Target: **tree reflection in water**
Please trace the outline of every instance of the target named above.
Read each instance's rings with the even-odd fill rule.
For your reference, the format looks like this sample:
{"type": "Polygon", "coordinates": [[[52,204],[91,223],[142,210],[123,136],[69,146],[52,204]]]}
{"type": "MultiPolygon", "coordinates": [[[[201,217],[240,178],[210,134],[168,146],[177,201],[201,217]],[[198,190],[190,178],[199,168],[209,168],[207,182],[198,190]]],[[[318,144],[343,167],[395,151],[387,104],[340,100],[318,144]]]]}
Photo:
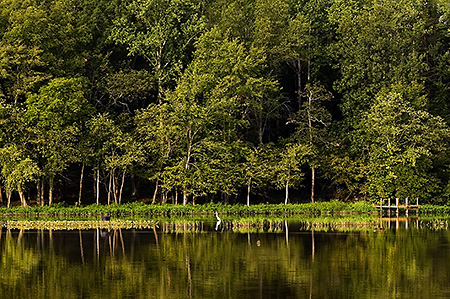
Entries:
{"type": "Polygon", "coordinates": [[[303,224],[284,221],[256,228],[254,224],[242,224],[237,230],[228,230],[228,222],[223,224],[225,229],[215,232],[215,223],[194,223],[162,224],[157,228],[142,230],[79,230],[67,231],[35,230],[31,231],[2,229],[0,237],[1,263],[1,293],[4,298],[96,298],[100,296],[110,298],[302,298],[331,297],[336,298],[431,297],[449,297],[448,282],[450,278],[450,234],[443,220],[430,223],[421,222],[417,219],[409,222],[380,220],[384,230],[369,229],[352,231],[332,230],[324,231],[313,229],[305,232],[303,224]]]}

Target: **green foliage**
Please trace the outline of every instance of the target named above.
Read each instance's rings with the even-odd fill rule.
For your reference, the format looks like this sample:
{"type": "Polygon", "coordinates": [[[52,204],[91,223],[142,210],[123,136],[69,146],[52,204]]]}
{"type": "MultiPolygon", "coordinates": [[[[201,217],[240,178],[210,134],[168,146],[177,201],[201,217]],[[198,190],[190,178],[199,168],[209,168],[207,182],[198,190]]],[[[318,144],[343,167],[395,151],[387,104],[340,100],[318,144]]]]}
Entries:
{"type": "Polygon", "coordinates": [[[366,195],[367,193],[365,181],[365,174],[367,171],[367,167],[364,162],[359,159],[352,160],[349,156],[331,155],[330,159],[326,165],[327,168],[326,175],[336,186],[337,195],[348,198],[351,196],[366,195]]]}
{"type": "Polygon", "coordinates": [[[195,0],[191,1],[169,0],[155,0],[139,1],[133,0],[126,2],[123,8],[122,14],[117,16],[114,22],[110,37],[116,43],[125,45],[130,56],[138,55],[146,59],[147,63],[151,66],[151,70],[154,74],[158,97],[159,102],[163,91],[169,84],[174,81],[175,77],[182,67],[183,56],[186,55],[186,48],[192,45],[194,38],[200,34],[204,26],[204,19],[202,15],[203,2],[195,0]]]}
{"type": "Polygon", "coordinates": [[[302,165],[307,161],[311,153],[311,149],[309,146],[300,144],[288,144],[285,148],[280,154],[280,158],[276,160],[274,167],[274,171],[276,176],[275,184],[278,189],[286,189],[286,197],[285,201],[287,204],[288,198],[288,187],[298,187],[303,179],[302,165]]]}
{"type": "Polygon", "coordinates": [[[27,109],[25,116],[31,124],[35,126],[40,130],[62,130],[70,126],[74,126],[80,128],[89,118],[92,113],[93,109],[85,97],[86,89],[86,80],[79,78],[57,78],[50,81],[47,85],[40,88],[39,93],[30,96],[26,101],[27,109]]]}
{"type": "Polygon", "coordinates": [[[443,141],[448,135],[448,130],[441,118],[435,117],[424,111],[414,109],[411,105],[404,101],[401,94],[393,92],[380,92],[374,104],[366,115],[366,120],[361,126],[366,135],[366,143],[369,147],[368,180],[368,190],[372,197],[388,198],[386,197],[397,198],[414,197],[428,198],[431,192],[436,192],[435,178],[430,177],[431,161],[433,151],[440,150],[443,141]]]}
{"type": "MultiPolygon", "coordinates": [[[[20,184],[19,196],[42,204],[45,192],[51,200],[53,190],[78,190],[81,198],[93,184],[97,202],[103,200],[104,190],[119,203],[122,192],[130,200],[151,193],[163,203],[170,196],[182,195],[184,205],[188,200],[218,198],[225,202],[241,202],[253,195],[258,201],[275,200],[278,196],[276,189],[285,189],[287,203],[289,188],[296,188],[302,201],[310,189],[312,199],[335,199],[419,196],[424,202],[443,203],[449,202],[450,178],[446,125],[450,119],[449,12],[447,1],[323,0],[290,1],[238,0],[130,0],[122,1],[92,0],[0,1],[0,149],[3,153],[2,178],[4,183],[15,167],[7,166],[14,147],[20,155],[16,166],[31,173],[20,184]]],[[[15,180],[5,190],[19,189],[15,180]]],[[[71,195],[61,193],[66,201],[71,195]]]]}
{"type": "Polygon", "coordinates": [[[138,202],[126,203],[122,204],[100,205],[95,204],[91,205],[78,207],[70,206],[61,203],[45,206],[26,207],[0,208],[0,215],[29,215],[27,216],[63,215],[67,216],[74,215],[82,216],[103,215],[114,215],[118,216],[135,215],[164,215],[168,216],[183,215],[191,215],[204,214],[211,215],[216,212],[229,215],[274,215],[281,214],[285,215],[296,214],[308,214],[312,213],[317,214],[344,213],[369,213],[377,210],[368,202],[364,202],[346,203],[335,200],[328,202],[322,202],[302,204],[257,204],[248,206],[239,204],[235,205],[224,204],[220,202],[201,205],[196,205],[188,204],[184,206],[171,204],[157,205],[138,202]]]}
{"type": "Polygon", "coordinates": [[[338,41],[332,45],[334,51],[339,57],[339,62],[341,69],[341,79],[337,81],[336,85],[339,91],[344,93],[343,112],[349,114],[355,121],[359,121],[362,112],[368,109],[372,102],[371,101],[381,88],[396,83],[410,84],[414,82],[420,82],[424,75],[425,67],[420,50],[419,37],[425,33],[425,22],[422,8],[424,4],[420,1],[403,1],[387,2],[378,0],[367,3],[363,1],[339,1],[334,1],[330,10],[330,18],[337,27],[338,41]]]}
{"type": "Polygon", "coordinates": [[[36,163],[27,156],[25,151],[21,149],[14,145],[9,146],[5,147],[0,150],[0,160],[1,170],[2,176],[4,180],[4,185],[8,193],[15,191],[24,191],[26,183],[36,180],[37,176],[39,175],[40,171],[36,163]]]}

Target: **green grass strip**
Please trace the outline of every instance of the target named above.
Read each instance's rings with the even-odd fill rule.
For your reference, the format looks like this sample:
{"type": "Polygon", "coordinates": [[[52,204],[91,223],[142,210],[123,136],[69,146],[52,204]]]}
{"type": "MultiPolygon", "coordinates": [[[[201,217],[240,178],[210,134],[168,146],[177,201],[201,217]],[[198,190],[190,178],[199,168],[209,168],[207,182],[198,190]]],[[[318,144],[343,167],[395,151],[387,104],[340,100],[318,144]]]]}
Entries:
{"type": "Polygon", "coordinates": [[[367,213],[377,211],[373,207],[371,203],[362,201],[353,203],[347,203],[334,200],[335,201],[299,204],[259,204],[247,206],[242,204],[230,205],[219,203],[210,203],[202,205],[195,205],[189,204],[184,206],[171,204],[159,205],[155,204],[133,203],[105,205],[98,205],[94,204],[86,206],[70,206],[63,203],[54,204],[49,206],[36,206],[24,207],[0,208],[0,215],[63,215],[67,216],[76,215],[82,216],[101,215],[130,215],[134,214],[155,215],[181,215],[208,214],[217,212],[224,214],[304,214],[310,213],[315,214],[340,213],[367,213]]]}

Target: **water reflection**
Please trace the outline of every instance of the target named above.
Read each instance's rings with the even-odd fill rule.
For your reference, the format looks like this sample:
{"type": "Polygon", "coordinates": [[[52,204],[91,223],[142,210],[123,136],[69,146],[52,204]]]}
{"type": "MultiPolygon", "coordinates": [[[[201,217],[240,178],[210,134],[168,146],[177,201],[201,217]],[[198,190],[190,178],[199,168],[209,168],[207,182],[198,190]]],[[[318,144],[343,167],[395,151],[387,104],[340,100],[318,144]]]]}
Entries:
{"type": "Polygon", "coordinates": [[[250,298],[339,298],[450,297],[450,233],[446,226],[446,219],[425,220],[417,218],[376,218],[367,229],[358,224],[356,229],[350,229],[349,224],[344,222],[341,230],[331,229],[336,225],[308,225],[300,221],[259,221],[252,223],[223,220],[217,232],[215,220],[208,222],[160,222],[159,226],[144,230],[130,229],[103,229],[63,231],[41,230],[20,230],[2,229],[0,236],[1,264],[0,290],[3,298],[250,298]]]}

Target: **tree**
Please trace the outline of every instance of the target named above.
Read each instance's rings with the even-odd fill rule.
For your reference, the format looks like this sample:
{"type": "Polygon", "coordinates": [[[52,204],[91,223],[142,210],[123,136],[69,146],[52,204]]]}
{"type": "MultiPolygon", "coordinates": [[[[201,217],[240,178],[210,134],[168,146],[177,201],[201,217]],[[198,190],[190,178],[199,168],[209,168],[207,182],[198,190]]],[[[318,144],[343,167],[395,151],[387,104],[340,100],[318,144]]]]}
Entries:
{"type": "Polygon", "coordinates": [[[365,135],[365,142],[369,156],[367,177],[368,183],[368,191],[372,198],[380,198],[395,197],[399,198],[414,197],[429,198],[431,194],[437,192],[436,178],[431,175],[432,169],[432,163],[434,152],[442,149],[444,140],[449,136],[448,128],[440,117],[436,117],[423,110],[419,110],[403,99],[402,94],[384,89],[378,95],[370,110],[365,115],[365,120],[361,125],[361,129],[365,135]]]}
{"type": "Polygon", "coordinates": [[[68,0],[60,0],[44,2],[31,0],[25,1],[8,0],[1,3],[0,8],[4,13],[5,30],[0,36],[0,82],[7,91],[6,98],[15,103],[22,101],[32,92],[37,92],[39,87],[52,77],[72,76],[84,69],[86,61],[85,49],[91,41],[91,35],[87,26],[77,21],[81,9],[76,1],[68,0]]]}
{"type": "MultiPolygon", "coordinates": [[[[226,146],[233,155],[223,157],[231,160],[221,162],[229,173],[237,174],[234,169],[241,167],[239,161],[234,159],[242,156],[246,146],[242,140],[247,136],[243,136],[244,129],[250,122],[247,118],[249,111],[259,109],[264,112],[264,107],[255,105],[269,99],[279,89],[276,81],[262,71],[265,60],[264,54],[256,49],[247,50],[241,41],[227,36],[218,28],[213,28],[199,39],[193,61],[179,82],[174,92],[169,94],[167,98],[173,110],[173,124],[181,129],[179,136],[186,146],[178,149],[183,153],[184,168],[187,172],[193,166],[213,162],[218,165],[217,160],[209,157],[220,157],[216,151],[222,152],[226,146]]],[[[237,190],[234,186],[224,187],[224,190],[237,190]]],[[[258,129],[259,143],[262,138],[262,131],[258,129]]],[[[238,183],[239,179],[234,179],[230,182],[238,183]]],[[[209,185],[219,185],[218,181],[209,185]]]]}
{"type": "Polygon", "coordinates": [[[112,203],[110,198],[114,198],[115,203],[121,203],[124,183],[126,172],[130,170],[134,164],[143,161],[143,156],[141,144],[133,139],[131,133],[126,131],[119,125],[107,114],[99,114],[89,120],[87,125],[88,131],[88,141],[93,150],[91,159],[95,170],[96,190],[96,202],[99,203],[100,197],[100,176],[102,170],[107,170],[109,181],[104,185],[107,186],[108,204],[112,203]],[[121,180],[119,185],[119,176],[121,180]]]}
{"type": "Polygon", "coordinates": [[[130,56],[139,56],[145,59],[150,66],[155,79],[156,95],[157,102],[160,103],[164,90],[173,83],[176,76],[182,69],[186,50],[191,47],[195,39],[202,31],[204,24],[203,16],[204,2],[200,0],[183,1],[179,0],[147,0],[143,1],[131,0],[125,4],[123,12],[114,21],[114,26],[111,31],[111,39],[118,44],[125,45],[130,56]]]}
{"type": "Polygon", "coordinates": [[[299,143],[308,145],[311,151],[311,156],[309,160],[309,164],[311,169],[311,202],[314,202],[315,198],[315,187],[316,167],[320,166],[320,161],[323,160],[324,154],[323,148],[327,146],[331,145],[329,134],[329,129],[331,121],[331,115],[325,107],[325,103],[331,99],[332,99],[332,94],[319,84],[307,84],[302,95],[305,99],[300,110],[297,112],[292,121],[297,127],[294,136],[298,141],[299,143]]]}
{"type": "MultiPolygon", "coordinates": [[[[336,41],[328,48],[337,57],[336,64],[340,71],[340,77],[335,83],[336,90],[343,94],[342,108],[349,130],[360,122],[361,118],[372,104],[376,94],[383,88],[398,83],[414,86],[422,84],[426,70],[420,41],[425,32],[425,26],[422,1],[407,1],[407,0],[388,2],[382,0],[366,1],[350,1],[334,0],[331,5],[329,17],[332,23],[336,28],[336,41]]],[[[414,96],[405,100],[416,101],[415,106],[424,108],[426,103],[416,102],[421,98],[414,96]]]]}
{"type": "Polygon", "coordinates": [[[4,92],[2,97],[15,104],[24,100],[26,96],[30,93],[43,81],[50,77],[39,70],[45,64],[40,56],[42,55],[42,50],[36,47],[31,47],[18,43],[11,45],[0,42],[0,84],[2,85],[4,92]]]}
{"type": "Polygon", "coordinates": [[[22,206],[28,206],[24,195],[24,190],[26,186],[26,183],[34,181],[39,174],[40,171],[36,163],[29,157],[27,155],[25,151],[16,145],[10,145],[0,149],[0,159],[1,171],[4,182],[7,195],[7,207],[10,208],[11,198],[11,192],[18,191],[22,206]]]}
{"type": "Polygon", "coordinates": [[[306,162],[307,158],[310,153],[310,148],[308,145],[296,144],[287,144],[283,149],[277,162],[275,166],[276,180],[276,186],[281,189],[285,189],[285,205],[288,204],[289,198],[289,187],[295,187],[299,185],[303,179],[303,173],[301,167],[306,162]]]}
{"type": "Polygon", "coordinates": [[[54,179],[56,174],[63,171],[72,163],[78,161],[76,147],[77,149],[80,133],[84,122],[89,118],[93,111],[92,107],[87,101],[84,95],[85,91],[84,82],[83,78],[56,78],[49,82],[49,84],[40,88],[39,93],[33,95],[28,98],[26,102],[27,109],[24,116],[30,126],[34,127],[35,140],[30,140],[35,145],[35,154],[38,153],[37,160],[40,161],[42,171],[49,183],[49,204],[53,203],[53,195],[54,179]]]}
{"type": "Polygon", "coordinates": [[[243,167],[244,178],[246,179],[247,187],[247,206],[250,206],[250,195],[254,192],[253,189],[261,190],[269,186],[273,177],[276,173],[276,168],[275,164],[277,160],[276,156],[278,153],[277,149],[271,144],[260,144],[260,146],[248,148],[245,155],[245,161],[243,167]]]}
{"type": "MultiPolygon", "coordinates": [[[[331,26],[335,28],[332,41],[328,49],[334,60],[335,68],[339,74],[334,83],[336,94],[341,96],[340,105],[342,116],[335,132],[336,136],[339,140],[340,148],[346,150],[343,157],[342,152],[337,156],[345,162],[349,159],[357,163],[351,169],[359,169],[363,172],[367,165],[367,152],[362,131],[357,129],[365,119],[380,91],[384,89],[398,88],[404,101],[409,102],[415,109],[424,111],[429,108],[430,98],[425,95],[425,81],[427,70],[425,48],[423,42],[428,29],[427,17],[425,12],[427,7],[420,1],[404,1],[388,2],[379,0],[371,1],[350,1],[332,0],[328,16],[331,26]]],[[[355,180],[352,184],[360,181],[360,176],[340,171],[344,176],[341,181],[348,179],[351,175],[355,180]]],[[[365,193],[366,187],[361,184],[359,190],[365,193]]]]}
{"type": "Polygon", "coordinates": [[[106,151],[105,160],[105,167],[109,172],[109,178],[110,178],[108,190],[111,190],[116,204],[121,204],[122,200],[123,189],[125,178],[127,171],[130,171],[135,164],[143,161],[143,156],[141,144],[133,139],[131,134],[123,131],[124,130],[113,130],[113,134],[112,139],[108,140],[104,145],[106,151]],[[118,182],[119,176],[119,172],[121,172],[121,177],[120,188],[118,182]]]}
{"type": "Polygon", "coordinates": [[[146,109],[139,111],[135,117],[136,128],[135,133],[137,137],[142,143],[143,151],[146,159],[143,167],[139,167],[140,175],[146,179],[155,181],[155,188],[152,202],[155,203],[158,192],[162,171],[169,162],[177,142],[177,132],[178,128],[174,126],[171,117],[171,110],[167,103],[161,104],[150,104],[146,109]]]}
{"type": "Polygon", "coordinates": [[[23,105],[8,104],[4,102],[0,104],[0,164],[2,177],[8,200],[8,208],[10,205],[12,192],[18,191],[22,206],[27,205],[24,195],[28,183],[36,181],[41,173],[30,146],[33,135],[32,129],[27,124],[24,115],[25,111],[21,106],[23,105]]]}
{"type": "MultiPolygon", "coordinates": [[[[292,111],[285,93],[290,91],[290,87],[282,93],[280,86],[290,86],[291,82],[285,83],[287,75],[284,71],[286,61],[293,69],[299,79],[302,70],[296,68],[299,60],[307,60],[307,49],[309,24],[302,14],[293,8],[290,2],[285,0],[263,1],[235,0],[237,1],[218,1],[213,4],[210,21],[224,36],[241,41],[243,46],[255,57],[260,57],[262,61],[258,73],[265,78],[276,82],[276,86],[269,86],[267,81],[261,82],[261,86],[254,88],[259,94],[248,102],[245,114],[251,126],[249,133],[245,138],[253,143],[275,142],[279,127],[278,121],[283,111],[292,111]],[[276,78],[283,79],[281,85],[276,78]]],[[[297,83],[301,86],[301,78],[297,83]]],[[[297,95],[300,95],[300,86],[297,95]]]]}
{"type": "Polygon", "coordinates": [[[346,148],[339,148],[336,152],[330,155],[328,160],[325,165],[327,168],[325,172],[325,177],[331,180],[332,183],[335,187],[336,197],[339,198],[343,197],[346,201],[352,194],[356,200],[358,195],[368,196],[366,180],[367,166],[365,159],[358,158],[352,159],[346,152],[346,148]]]}
{"type": "Polygon", "coordinates": [[[145,70],[132,70],[122,69],[117,72],[108,73],[104,77],[104,83],[102,84],[108,97],[111,101],[107,106],[108,109],[117,107],[122,108],[122,111],[132,114],[139,108],[146,107],[148,106],[148,101],[152,96],[154,85],[152,81],[152,74],[145,70]]]}

